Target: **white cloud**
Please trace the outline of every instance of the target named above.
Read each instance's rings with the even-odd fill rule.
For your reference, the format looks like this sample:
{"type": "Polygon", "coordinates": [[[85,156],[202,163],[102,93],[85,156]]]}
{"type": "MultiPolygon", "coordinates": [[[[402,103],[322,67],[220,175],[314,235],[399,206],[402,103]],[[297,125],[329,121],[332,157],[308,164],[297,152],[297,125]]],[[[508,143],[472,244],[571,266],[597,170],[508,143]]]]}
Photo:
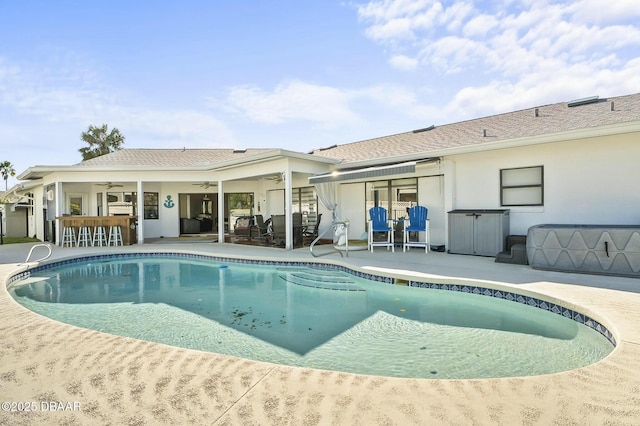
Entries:
{"type": "Polygon", "coordinates": [[[174,148],[184,146],[192,148],[201,147],[205,148],[228,147],[235,145],[232,133],[223,122],[207,114],[192,110],[154,110],[141,109],[137,110],[121,110],[113,113],[111,121],[118,124],[119,128],[128,139],[135,142],[135,147],[151,147],[155,148],[170,147],[174,148]]]}
{"type": "Polygon", "coordinates": [[[465,24],[462,31],[464,36],[469,37],[482,36],[486,36],[488,32],[489,32],[498,25],[498,20],[494,16],[490,15],[482,14],[471,19],[465,24]]]}
{"type": "Polygon", "coordinates": [[[440,69],[446,74],[450,74],[462,71],[467,68],[469,64],[484,60],[487,53],[487,49],[484,44],[471,39],[452,36],[444,37],[431,43],[427,48],[420,52],[423,62],[427,62],[440,69]]]}
{"type": "MultiPolygon", "coordinates": [[[[351,91],[349,96],[355,101],[361,101],[367,104],[376,104],[378,111],[389,111],[395,116],[401,116],[413,118],[421,120],[427,120],[436,116],[440,115],[440,111],[434,107],[420,102],[416,92],[406,87],[392,84],[381,84],[373,86],[351,91]]],[[[388,112],[382,112],[383,115],[388,112]]]]}
{"type": "Polygon", "coordinates": [[[232,88],[227,98],[228,103],[257,123],[279,124],[289,120],[302,120],[321,124],[327,126],[333,126],[357,122],[361,119],[349,107],[349,98],[347,94],[336,88],[297,81],[291,81],[278,85],[273,91],[269,92],[259,88],[246,86],[232,88]]]}
{"type": "Polygon", "coordinates": [[[463,26],[464,20],[471,14],[473,10],[473,6],[471,4],[462,2],[456,2],[450,7],[445,9],[442,14],[439,18],[441,23],[451,32],[455,31],[463,26]]]}
{"type": "Polygon", "coordinates": [[[130,99],[133,95],[121,93],[101,83],[90,69],[82,68],[76,63],[72,61],[58,68],[38,69],[26,65],[16,66],[0,62],[0,107],[25,116],[36,116],[49,123],[65,123],[76,127],[78,136],[89,124],[99,124],[106,123],[121,130],[132,147],[145,146],[153,146],[160,141],[164,144],[174,143],[181,146],[205,146],[211,144],[228,146],[234,144],[231,132],[223,122],[207,114],[193,110],[156,107],[150,108],[130,99]]]}
{"type": "Polygon", "coordinates": [[[300,81],[281,83],[271,92],[255,87],[234,88],[229,95],[227,102],[235,107],[235,112],[246,116],[256,123],[271,125],[291,125],[297,122],[306,122],[316,126],[314,130],[347,129],[380,126],[381,122],[397,120],[429,120],[440,113],[437,109],[420,101],[416,92],[404,86],[395,84],[379,84],[358,88],[341,89],[325,86],[320,86],[300,81]]]}
{"type": "Polygon", "coordinates": [[[358,8],[359,17],[363,21],[373,23],[365,32],[370,38],[383,42],[391,42],[404,39],[409,40],[416,38],[416,31],[430,30],[435,27],[441,19],[443,12],[442,4],[436,1],[428,0],[417,1],[411,0],[385,0],[381,2],[373,2],[358,8]]]}
{"type": "Polygon", "coordinates": [[[418,59],[408,57],[404,55],[395,55],[389,59],[389,63],[395,68],[400,70],[407,71],[415,70],[418,65],[418,59]]]}
{"type": "Polygon", "coordinates": [[[388,21],[401,16],[411,16],[416,14],[426,7],[433,4],[435,2],[428,0],[384,0],[382,1],[374,1],[362,6],[363,5],[358,6],[358,13],[361,18],[388,21]]]}
{"type": "Polygon", "coordinates": [[[412,23],[410,19],[394,19],[381,24],[374,25],[367,29],[366,33],[370,38],[379,40],[394,39],[410,39],[414,38],[412,23]]]}
{"type": "MultiPolygon", "coordinates": [[[[576,98],[591,96],[617,96],[637,92],[640,85],[640,58],[628,62],[623,68],[614,71],[603,65],[598,71],[582,63],[573,65],[554,72],[553,78],[549,78],[549,73],[534,73],[524,76],[515,83],[505,80],[500,81],[494,80],[484,85],[464,87],[460,89],[446,107],[446,111],[453,115],[462,119],[506,112],[534,106],[566,101],[576,98]]],[[[615,59],[611,57],[602,59],[604,64],[615,59]]]]}
{"type": "Polygon", "coordinates": [[[474,3],[468,2],[419,2],[409,9],[404,1],[372,2],[358,10],[362,22],[368,26],[365,33],[375,41],[383,43],[390,58],[389,63],[396,68],[415,66],[415,70],[431,70],[440,76],[441,86],[454,95],[447,108],[452,120],[468,118],[529,106],[533,104],[554,102],[595,94],[602,96],[638,92],[638,53],[640,45],[640,29],[637,24],[640,11],[636,0],[622,0],[603,4],[602,0],[552,0],[474,3]],[[404,22],[403,31],[390,31],[390,22],[404,22]]]}
{"type": "Polygon", "coordinates": [[[602,0],[579,0],[568,3],[567,9],[574,17],[576,21],[600,24],[613,23],[622,21],[635,22],[640,15],[640,9],[637,0],[619,0],[604,2],[602,0]]]}

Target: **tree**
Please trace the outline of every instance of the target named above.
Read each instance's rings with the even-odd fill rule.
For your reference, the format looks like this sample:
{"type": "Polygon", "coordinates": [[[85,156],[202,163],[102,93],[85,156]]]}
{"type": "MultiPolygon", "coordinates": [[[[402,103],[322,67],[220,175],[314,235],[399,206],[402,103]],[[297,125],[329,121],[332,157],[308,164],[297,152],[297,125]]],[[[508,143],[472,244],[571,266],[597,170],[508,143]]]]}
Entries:
{"type": "Polygon", "coordinates": [[[91,125],[89,126],[87,131],[81,134],[81,139],[90,146],[81,148],[78,150],[82,155],[84,161],[122,149],[125,138],[116,127],[109,132],[106,124],[103,125],[99,127],[91,125]]]}
{"type": "Polygon", "coordinates": [[[11,162],[7,161],[3,161],[5,162],[0,163],[0,172],[2,176],[2,177],[5,181],[5,191],[9,190],[8,189],[8,179],[10,175],[11,177],[15,176],[16,172],[11,162]]]}

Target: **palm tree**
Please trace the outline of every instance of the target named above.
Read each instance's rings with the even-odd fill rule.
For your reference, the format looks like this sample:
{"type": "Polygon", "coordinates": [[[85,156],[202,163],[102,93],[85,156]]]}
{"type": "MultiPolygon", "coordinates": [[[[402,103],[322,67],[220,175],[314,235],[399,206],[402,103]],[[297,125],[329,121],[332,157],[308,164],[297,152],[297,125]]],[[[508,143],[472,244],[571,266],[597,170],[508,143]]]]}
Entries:
{"type": "Polygon", "coordinates": [[[80,148],[79,151],[82,155],[84,161],[122,149],[125,138],[116,127],[109,132],[106,124],[103,125],[99,127],[91,125],[89,126],[87,131],[81,134],[81,139],[89,145],[88,147],[80,148]]]}
{"type": "Polygon", "coordinates": [[[8,189],[8,179],[10,175],[12,177],[15,176],[16,172],[11,162],[7,161],[3,161],[5,162],[0,163],[0,173],[5,181],[5,191],[9,190],[8,189]]]}

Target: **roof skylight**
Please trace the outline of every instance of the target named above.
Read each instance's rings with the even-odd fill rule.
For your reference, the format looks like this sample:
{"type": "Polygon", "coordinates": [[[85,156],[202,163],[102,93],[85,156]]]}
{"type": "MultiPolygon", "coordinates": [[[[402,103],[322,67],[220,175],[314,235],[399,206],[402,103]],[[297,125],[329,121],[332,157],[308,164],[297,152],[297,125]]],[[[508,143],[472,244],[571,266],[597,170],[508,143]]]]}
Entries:
{"type": "Polygon", "coordinates": [[[593,103],[595,103],[599,101],[599,96],[593,96],[591,97],[584,98],[573,100],[569,102],[568,103],[568,107],[572,107],[593,103]]]}

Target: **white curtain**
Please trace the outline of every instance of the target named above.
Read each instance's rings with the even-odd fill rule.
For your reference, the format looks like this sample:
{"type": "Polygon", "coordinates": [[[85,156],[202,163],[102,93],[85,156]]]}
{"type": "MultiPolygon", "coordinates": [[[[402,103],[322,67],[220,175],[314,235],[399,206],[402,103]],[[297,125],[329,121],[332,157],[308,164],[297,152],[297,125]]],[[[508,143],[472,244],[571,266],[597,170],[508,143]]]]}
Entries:
{"type": "Polygon", "coordinates": [[[325,182],[323,183],[318,183],[314,184],[320,201],[323,206],[328,210],[332,211],[332,224],[337,220],[336,212],[337,204],[337,184],[333,182],[325,182]]]}

